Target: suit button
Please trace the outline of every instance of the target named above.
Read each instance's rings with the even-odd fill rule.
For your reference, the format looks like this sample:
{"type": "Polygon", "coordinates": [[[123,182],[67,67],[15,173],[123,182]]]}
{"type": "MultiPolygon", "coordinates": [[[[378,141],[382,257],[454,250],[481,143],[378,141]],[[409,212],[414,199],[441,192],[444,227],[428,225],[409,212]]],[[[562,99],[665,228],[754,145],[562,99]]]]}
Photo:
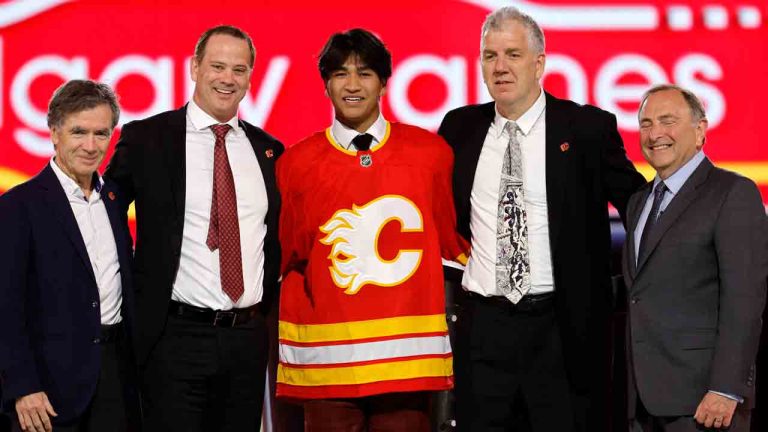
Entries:
{"type": "Polygon", "coordinates": [[[637,297],[632,297],[631,300],[631,304],[637,304],[639,302],[639,298],[637,297]]]}
{"type": "Polygon", "coordinates": [[[92,339],[94,344],[99,344],[101,340],[99,339],[101,338],[96,337],[92,339]]]}
{"type": "Polygon", "coordinates": [[[98,302],[94,301],[93,303],[92,301],[92,305],[91,303],[92,308],[97,308],[98,306],[98,302]]]}

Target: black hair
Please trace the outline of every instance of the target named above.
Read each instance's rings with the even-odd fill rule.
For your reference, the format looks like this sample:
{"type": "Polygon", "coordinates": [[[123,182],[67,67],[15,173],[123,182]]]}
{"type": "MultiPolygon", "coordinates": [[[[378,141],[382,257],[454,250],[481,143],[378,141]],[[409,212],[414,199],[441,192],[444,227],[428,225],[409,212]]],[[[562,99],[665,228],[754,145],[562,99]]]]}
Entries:
{"type": "Polygon", "coordinates": [[[333,72],[341,69],[350,56],[356,56],[361,63],[375,72],[385,86],[392,73],[392,63],[391,54],[381,40],[365,29],[356,28],[347,31],[333,34],[328,40],[319,56],[318,67],[323,81],[327,83],[333,72]]]}

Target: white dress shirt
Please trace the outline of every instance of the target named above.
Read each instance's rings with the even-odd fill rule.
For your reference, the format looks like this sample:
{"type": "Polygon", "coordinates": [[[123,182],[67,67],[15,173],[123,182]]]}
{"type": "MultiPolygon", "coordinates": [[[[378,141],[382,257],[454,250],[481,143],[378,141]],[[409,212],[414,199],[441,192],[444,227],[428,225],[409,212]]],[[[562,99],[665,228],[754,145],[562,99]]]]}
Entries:
{"type": "Polygon", "coordinates": [[[259,302],[263,294],[264,266],[264,243],[267,231],[265,220],[268,207],[267,193],[261,170],[252,146],[236,116],[227,122],[232,128],[226,136],[226,146],[228,158],[234,178],[240,234],[244,288],[243,296],[235,303],[222,291],[220,275],[219,250],[210,251],[206,243],[209,228],[212,196],[215,136],[209,126],[220,124],[191,100],[187,109],[186,134],[186,186],[184,224],[179,269],[173,286],[172,299],[184,303],[199,307],[220,310],[249,307],[259,302]]]}
{"type": "MultiPolygon", "coordinates": [[[[351,148],[355,150],[352,141],[356,136],[361,134],[354,129],[350,128],[334,118],[331,128],[331,134],[338,145],[345,149],[350,150],[351,148]]],[[[385,137],[387,129],[387,123],[380,112],[377,120],[371,125],[365,133],[371,134],[374,137],[370,147],[371,150],[375,150],[385,137]]]]}
{"type": "MultiPolygon", "coordinates": [[[[494,120],[487,133],[479,158],[470,197],[470,220],[472,250],[463,277],[462,284],[465,289],[486,296],[499,296],[503,294],[497,291],[495,277],[498,203],[502,166],[509,138],[503,127],[509,120],[500,115],[497,109],[494,120]]],[[[524,201],[527,220],[531,283],[530,296],[554,291],[549,235],[546,185],[545,110],[546,102],[545,95],[543,91],[533,105],[516,122],[521,130],[516,135],[521,148],[523,173],[524,201]]]]}
{"type": "Polygon", "coordinates": [[[103,181],[96,173],[97,183],[87,199],[81,188],[73,179],[66,175],[52,157],[50,164],[65,192],[85,245],[99,292],[100,302],[101,325],[112,325],[121,322],[122,288],[120,273],[120,267],[115,239],[106,209],[100,193],[103,181]]]}

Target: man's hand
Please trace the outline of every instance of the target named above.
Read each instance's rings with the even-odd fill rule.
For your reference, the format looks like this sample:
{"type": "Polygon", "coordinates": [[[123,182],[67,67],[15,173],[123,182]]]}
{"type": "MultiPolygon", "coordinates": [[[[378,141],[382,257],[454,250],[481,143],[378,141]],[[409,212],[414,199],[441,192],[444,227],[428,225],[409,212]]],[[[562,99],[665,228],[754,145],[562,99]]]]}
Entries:
{"type": "Polygon", "coordinates": [[[19,421],[22,430],[36,432],[52,432],[52,427],[49,415],[53,416],[57,415],[44,392],[37,392],[20,398],[16,401],[15,406],[19,421]]]}
{"type": "Polygon", "coordinates": [[[694,417],[696,421],[708,428],[725,428],[729,427],[738,402],[737,401],[715,393],[707,392],[698,406],[694,417]]]}

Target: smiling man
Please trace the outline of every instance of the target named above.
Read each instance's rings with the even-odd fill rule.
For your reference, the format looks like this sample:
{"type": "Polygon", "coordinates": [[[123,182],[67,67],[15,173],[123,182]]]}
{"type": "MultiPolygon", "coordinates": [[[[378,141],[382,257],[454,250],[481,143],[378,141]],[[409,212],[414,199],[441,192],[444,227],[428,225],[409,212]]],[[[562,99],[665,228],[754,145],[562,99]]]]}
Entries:
{"type": "Polygon", "coordinates": [[[628,207],[628,233],[624,251],[624,276],[628,289],[628,320],[629,418],[635,431],[694,431],[709,428],[748,431],[750,411],[754,403],[755,360],[760,338],[761,318],[766,299],[766,279],[768,275],[768,223],[757,186],[751,180],[714,166],[703,152],[708,123],[702,104],[692,92],[673,85],[661,85],[651,89],[644,95],[639,113],[640,143],[644,157],[657,173],[655,179],[631,197],[628,207]]]}
{"type": "Polygon", "coordinates": [[[279,199],[274,180],[274,162],[284,149],[280,143],[259,128],[237,118],[238,106],[249,88],[256,53],[249,35],[232,26],[218,26],[205,31],[198,41],[189,71],[195,86],[192,100],[180,109],[125,125],[114,156],[105,175],[120,184],[136,208],[136,232],[135,273],[138,317],[137,354],[143,376],[143,403],[146,427],[150,431],[228,431],[257,430],[260,424],[267,354],[267,336],[264,315],[276,293],[280,258],[277,234],[279,199]]]}
{"type": "Polygon", "coordinates": [[[452,358],[446,323],[441,257],[464,261],[467,244],[456,233],[450,186],[452,159],[449,147],[436,135],[413,126],[385,121],[381,113],[381,103],[392,68],[390,53],[377,37],[362,28],[332,35],[320,55],[319,70],[336,116],[331,126],[290,147],[277,166],[278,183],[285,203],[280,217],[280,237],[283,254],[283,281],[280,304],[280,351],[277,396],[304,401],[306,431],[429,431],[430,392],[453,387],[452,358]]]}
{"type": "Polygon", "coordinates": [[[71,80],[56,90],[50,102],[47,118],[55,155],[36,177],[0,196],[0,343],[3,398],[16,413],[13,429],[31,431],[135,430],[140,421],[133,354],[130,344],[130,336],[134,315],[131,276],[131,241],[124,213],[120,214],[121,193],[99,176],[98,169],[105,155],[120,113],[115,94],[108,86],[88,80],[71,80]]]}
{"type": "Polygon", "coordinates": [[[543,91],[540,84],[546,61],[544,35],[535,20],[512,7],[504,7],[488,15],[481,31],[480,55],[483,79],[494,102],[460,108],[447,113],[438,132],[452,146],[456,160],[453,183],[459,233],[471,239],[472,254],[463,273],[454,271],[455,279],[464,289],[456,295],[461,305],[457,326],[456,361],[456,397],[458,430],[600,431],[608,429],[606,408],[610,360],[607,348],[610,310],[609,237],[608,202],[623,216],[628,198],[644,181],[627,158],[613,115],[594,107],[559,99],[543,91]]]}

